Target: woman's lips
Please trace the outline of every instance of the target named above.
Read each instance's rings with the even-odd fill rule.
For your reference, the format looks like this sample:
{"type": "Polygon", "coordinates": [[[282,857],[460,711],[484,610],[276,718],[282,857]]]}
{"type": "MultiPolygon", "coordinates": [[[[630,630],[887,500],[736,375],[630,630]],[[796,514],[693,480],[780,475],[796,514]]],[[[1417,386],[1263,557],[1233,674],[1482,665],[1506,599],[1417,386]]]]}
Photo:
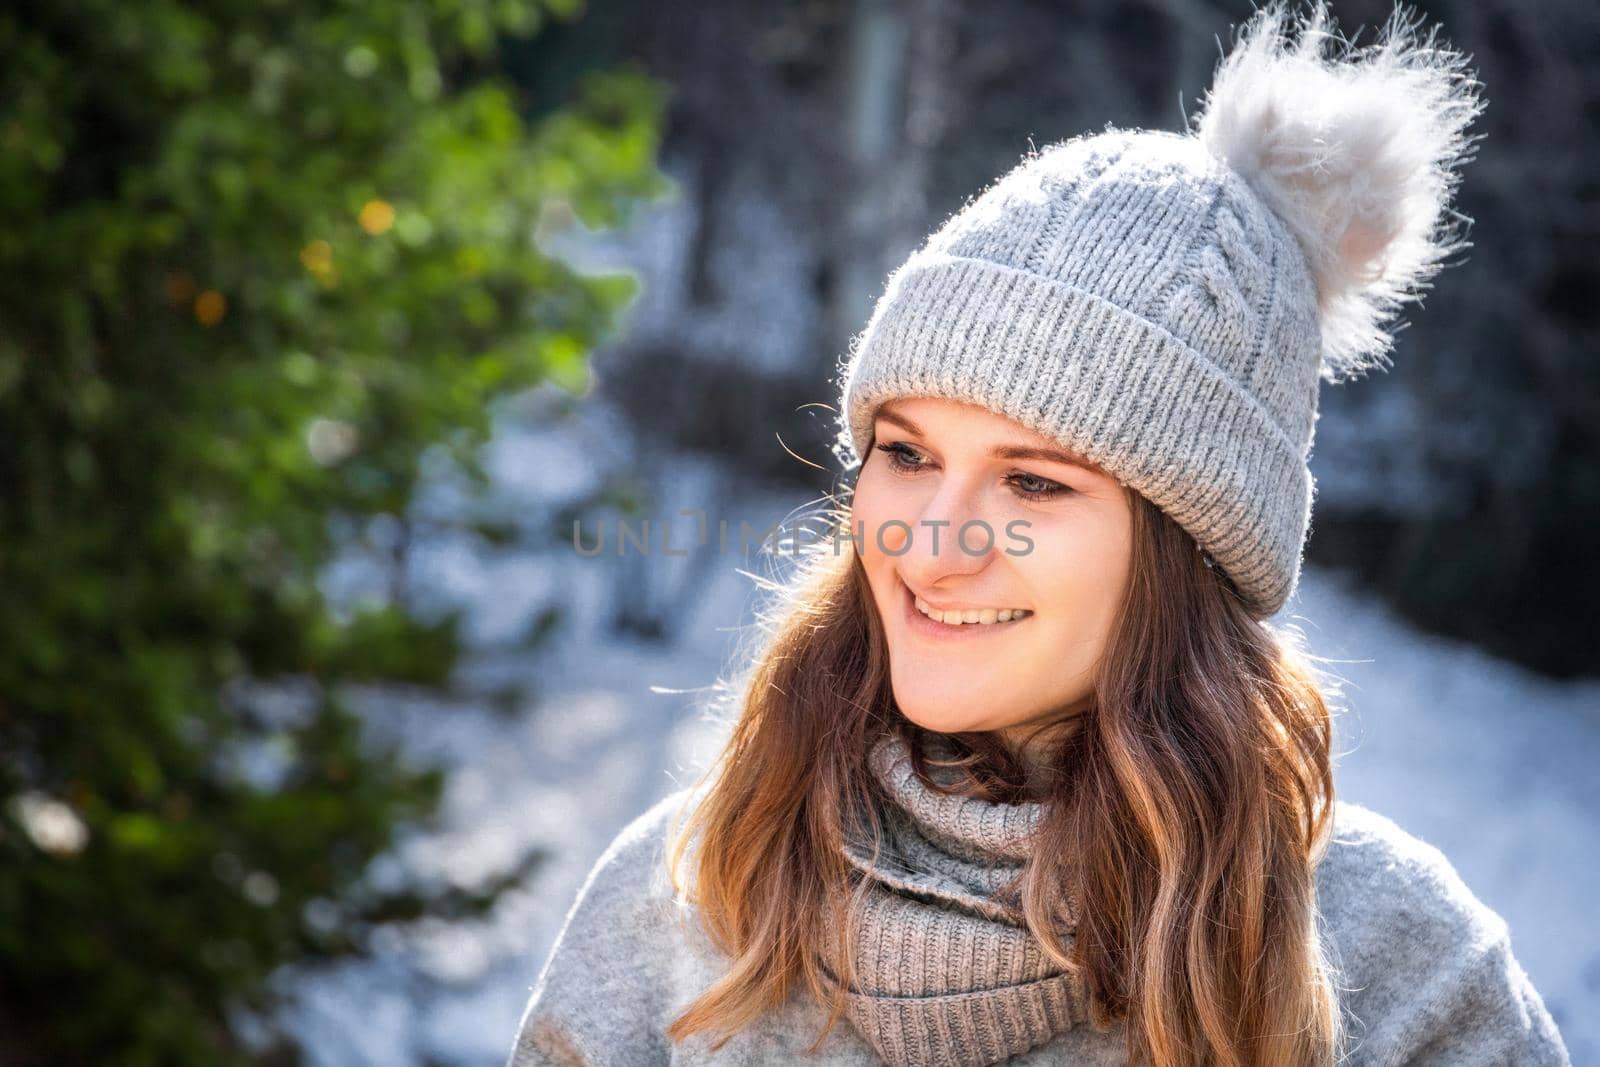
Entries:
{"type": "Polygon", "coordinates": [[[903,582],[898,580],[906,626],[914,634],[936,640],[947,641],[971,640],[1006,633],[1018,625],[1023,624],[1033,618],[1032,614],[1003,623],[954,625],[936,621],[925,615],[916,608],[914,594],[903,582]]]}

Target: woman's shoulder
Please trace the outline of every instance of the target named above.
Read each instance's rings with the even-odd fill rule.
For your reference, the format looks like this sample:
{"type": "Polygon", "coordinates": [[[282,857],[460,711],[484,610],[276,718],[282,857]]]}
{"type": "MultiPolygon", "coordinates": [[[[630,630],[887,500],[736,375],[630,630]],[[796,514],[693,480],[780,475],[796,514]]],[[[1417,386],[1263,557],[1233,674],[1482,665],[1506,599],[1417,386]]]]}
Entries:
{"type": "Polygon", "coordinates": [[[1335,807],[1333,836],[1314,873],[1324,946],[1339,984],[1342,1000],[1355,1025],[1354,1042],[1387,1051],[1381,1062],[1513,1063],[1556,1066],[1570,1063],[1549,1012],[1513,953],[1509,924],[1474,893],[1442,851],[1386,816],[1360,804],[1339,800],[1335,807]],[[1477,1047],[1476,1058],[1450,1059],[1456,1046],[1477,1047]]]}
{"type": "Polygon", "coordinates": [[[672,896],[670,882],[666,877],[666,853],[670,831],[679,815],[684,812],[694,793],[693,787],[684,787],[668,793],[630,820],[613,838],[593,865],[588,880],[592,890],[594,883],[603,882],[616,893],[658,899],[672,896]]]}
{"type": "Polygon", "coordinates": [[[1385,815],[1363,805],[1342,799],[1336,802],[1331,841],[1316,870],[1319,909],[1330,925],[1377,933],[1384,927],[1403,925],[1414,935],[1431,931],[1465,947],[1481,947],[1508,936],[1507,922],[1475,895],[1443,852],[1385,815]]]}
{"type": "Polygon", "coordinates": [[[674,827],[692,802],[696,791],[688,786],[671,792],[650,804],[615,834],[592,865],[570,908],[565,924],[568,937],[587,926],[600,928],[609,934],[624,929],[637,938],[663,936],[678,929],[679,923],[667,923],[667,919],[681,919],[692,907],[680,897],[669,873],[669,850],[674,827]]]}
{"type": "Polygon", "coordinates": [[[663,1032],[667,1014],[681,997],[679,988],[696,957],[686,947],[680,906],[666,866],[669,829],[691,791],[683,788],[660,799],[632,820],[607,843],[572,902],[527,1003],[510,1063],[515,1067],[541,1067],[555,1063],[665,1062],[669,1051],[663,1032]]]}

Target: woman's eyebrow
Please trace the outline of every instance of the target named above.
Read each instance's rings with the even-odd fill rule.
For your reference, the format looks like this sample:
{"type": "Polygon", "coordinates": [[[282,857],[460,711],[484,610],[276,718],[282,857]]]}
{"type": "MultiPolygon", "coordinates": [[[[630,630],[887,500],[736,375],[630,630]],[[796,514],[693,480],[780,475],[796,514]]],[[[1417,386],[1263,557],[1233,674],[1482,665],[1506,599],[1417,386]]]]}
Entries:
{"type": "Polygon", "coordinates": [[[876,418],[890,423],[916,436],[924,436],[922,429],[915,423],[904,416],[888,410],[879,410],[876,414],[876,418]]]}
{"type": "Polygon", "coordinates": [[[997,458],[1015,460],[1031,460],[1052,462],[1084,469],[1090,471],[1099,472],[1101,468],[1086,458],[1071,452],[1055,448],[1013,445],[996,447],[991,454],[997,458]]]}

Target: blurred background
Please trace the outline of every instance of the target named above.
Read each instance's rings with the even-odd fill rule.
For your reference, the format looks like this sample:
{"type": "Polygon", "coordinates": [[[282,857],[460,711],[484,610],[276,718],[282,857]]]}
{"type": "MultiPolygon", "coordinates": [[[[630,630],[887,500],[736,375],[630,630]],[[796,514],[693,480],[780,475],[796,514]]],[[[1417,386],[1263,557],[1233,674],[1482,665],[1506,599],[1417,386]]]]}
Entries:
{"type": "MultiPolygon", "coordinates": [[[[833,372],[892,269],[926,233],[1030,150],[1108,124],[1179,129],[1248,2],[1191,0],[778,0],[360,0],[71,0],[8,5],[0,17],[0,577],[0,1049],[4,1064],[498,1065],[510,1051],[522,1006],[581,878],[617,830],[659,796],[694,779],[718,741],[703,707],[715,681],[738,672],[761,576],[782,575],[782,555],[753,550],[762,532],[832,489],[833,372]],[[616,552],[621,526],[648,523],[651,549],[616,552]]],[[[1579,1],[1454,0],[1420,5],[1477,64],[1490,103],[1459,202],[1473,242],[1401,335],[1390,372],[1325,390],[1314,461],[1320,496],[1301,593],[1282,613],[1345,680],[1337,784],[1445,852],[1475,892],[1510,921],[1514,946],[1581,1064],[1600,1062],[1600,775],[1599,575],[1592,558],[1600,525],[1599,8],[1579,1]]],[[[1349,0],[1333,6],[1343,29],[1370,41],[1388,6],[1349,0]]]]}

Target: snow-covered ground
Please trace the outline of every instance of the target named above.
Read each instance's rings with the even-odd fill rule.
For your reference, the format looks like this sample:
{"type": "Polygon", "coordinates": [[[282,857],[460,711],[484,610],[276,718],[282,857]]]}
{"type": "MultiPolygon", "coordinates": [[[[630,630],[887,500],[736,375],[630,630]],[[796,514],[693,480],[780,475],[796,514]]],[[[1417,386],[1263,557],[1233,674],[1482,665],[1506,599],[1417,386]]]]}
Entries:
{"type": "MultiPolygon", "coordinates": [[[[446,834],[406,842],[390,864],[470,884],[509,868],[530,848],[545,849],[547,860],[524,890],[508,895],[490,921],[422,929],[392,939],[380,959],[323,973],[284,975],[299,997],[292,1019],[316,1066],[442,1064],[499,1067],[510,1050],[523,1005],[575,891],[610,837],[656,798],[692,780],[714,748],[716,730],[696,713],[703,689],[731,668],[728,660],[756,602],[754,584],[739,568],[770,574],[771,564],[726,555],[715,560],[704,588],[673,620],[677,644],[626,639],[608,632],[605,614],[617,591],[614,562],[580,558],[570,547],[496,560],[444,542],[423,552],[418,573],[471,608],[479,637],[508,633],[543,602],[559,598],[575,609],[553,645],[532,659],[486,655],[470,667],[479,679],[521,678],[535,683],[535,695],[519,715],[374,694],[373,729],[454,768],[446,799],[446,834]]],[[[1591,897],[1600,872],[1600,782],[1591,765],[1600,752],[1600,680],[1555,684],[1462,645],[1418,634],[1337,576],[1311,571],[1280,620],[1298,623],[1347,684],[1348,713],[1339,720],[1339,784],[1343,796],[1372,806],[1446,852],[1473,891],[1510,921],[1515,949],[1560,1025],[1576,1064],[1600,1062],[1600,926],[1591,897]]],[[[536,507],[574,467],[551,459],[559,443],[517,432],[498,442],[495,468],[510,506],[536,507]],[[525,461],[535,451],[543,460],[536,475],[525,461]]],[[[766,528],[805,499],[747,500],[730,519],[766,528]]],[[[693,507],[691,471],[677,503],[693,507]]]]}

